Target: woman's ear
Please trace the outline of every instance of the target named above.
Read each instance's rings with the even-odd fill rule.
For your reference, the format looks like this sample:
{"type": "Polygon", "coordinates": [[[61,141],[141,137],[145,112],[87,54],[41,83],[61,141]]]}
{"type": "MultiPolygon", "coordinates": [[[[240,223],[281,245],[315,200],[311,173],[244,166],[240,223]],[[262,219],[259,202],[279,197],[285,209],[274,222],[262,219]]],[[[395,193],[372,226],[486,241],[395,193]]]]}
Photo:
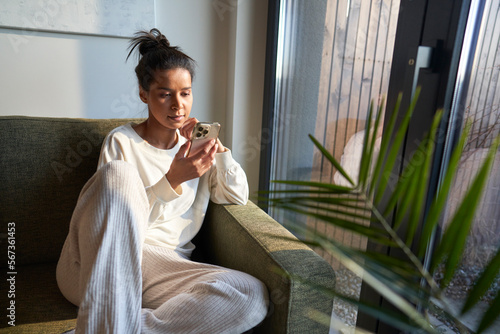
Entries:
{"type": "Polygon", "coordinates": [[[141,101],[145,103],[146,105],[148,102],[148,98],[147,100],[148,94],[148,92],[143,89],[142,86],[139,86],[139,94],[141,101]]]}

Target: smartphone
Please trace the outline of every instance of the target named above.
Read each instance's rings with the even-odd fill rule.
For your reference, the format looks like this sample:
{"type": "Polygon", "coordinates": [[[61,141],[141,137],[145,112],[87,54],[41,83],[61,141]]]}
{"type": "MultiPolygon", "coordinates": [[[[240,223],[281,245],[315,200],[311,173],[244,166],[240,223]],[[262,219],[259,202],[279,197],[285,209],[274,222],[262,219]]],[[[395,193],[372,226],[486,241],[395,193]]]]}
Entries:
{"type": "Polygon", "coordinates": [[[204,144],[212,139],[217,139],[219,134],[220,128],[220,124],[217,122],[198,122],[194,128],[191,137],[191,146],[187,156],[195,154],[201,150],[201,148],[204,144]]]}

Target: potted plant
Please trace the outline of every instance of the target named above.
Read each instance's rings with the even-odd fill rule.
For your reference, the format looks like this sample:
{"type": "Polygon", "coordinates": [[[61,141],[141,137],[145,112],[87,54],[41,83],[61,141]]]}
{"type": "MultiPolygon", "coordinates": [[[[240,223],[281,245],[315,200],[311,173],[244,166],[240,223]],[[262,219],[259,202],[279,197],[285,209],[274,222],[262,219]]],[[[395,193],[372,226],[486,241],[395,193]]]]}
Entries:
{"type": "MultiPolygon", "coordinates": [[[[491,167],[498,149],[499,137],[494,141],[485,160],[441,237],[433,242],[433,234],[441,218],[470,128],[466,126],[448,164],[447,169],[430,208],[423,218],[427,186],[435,147],[436,135],[441,118],[442,111],[437,112],[429,132],[401,174],[397,176],[397,181],[393,189],[389,189],[387,175],[391,175],[406,134],[409,122],[418,98],[418,90],[406,113],[399,129],[395,130],[396,118],[401,100],[400,96],[380,144],[379,153],[375,154],[376,133],[381,121],[382,105],[373,118],[373,103],[370,109],[365,134],[358,178],[354,181],[340,164],[314,137],[309,136],[322,154],[348,182],[349,186],[307,181],[272,181],[281,184],[293,186],[291,190],[271,190],[266,198],[272,206],[311,217],[363,236],[373,243],[385,247],[397,248],[404,254],[404,258],[398,259],[378,252],[350,248],[323,234],[298,224],[293,226],[296,232],[306,236],[304,241],[315,247],[319,247],[337,258],[344,266],[361,276],[364,282],[374,288],[388,301],[398,309],[400,313],[380,308],[320,287],[324,292],[355,304],[361,310],[404,331],[437,333],[423,310],[439,310],[462,332],[472,332],[458,318],[472,309],[494,282],[500,270],[500,248],[493,256],[476,282],[459,314],[455,314],[442,293],[453,277],[464,251],[467,237],[491,167]],[[432,242],[435,246],[429,262],[424,261],[428,247],[432,242]],[[419,222],[422,218],[424,222],[420,237],[415,243],[415,236],[419,222]],[[438,283],[434,277],[437,270],[441,270],[441,278],[438,283]],[[406,226],[404,234],[399,230],[404,220],[406,226]]],[[[483,315],[475,332],[480,333],[487,329],[500,315],[500,293],[498,293],[483,315]]],[[[325,322],[329,322],[329,315],[323,315],[325,322]]]]}

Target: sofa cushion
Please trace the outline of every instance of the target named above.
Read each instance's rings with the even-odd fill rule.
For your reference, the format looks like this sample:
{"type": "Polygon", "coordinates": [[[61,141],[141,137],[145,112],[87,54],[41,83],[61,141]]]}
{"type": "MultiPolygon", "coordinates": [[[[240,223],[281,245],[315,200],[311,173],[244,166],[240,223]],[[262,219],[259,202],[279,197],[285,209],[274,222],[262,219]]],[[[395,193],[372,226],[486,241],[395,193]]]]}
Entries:
{"type": "MultiPolygon", "coordinates": [[[[35,263],[56,262],[67,234],[71,216],[79,194],[84,184],[95,172],[102,142],[106,134],[115,127],[131,121],[131,119],[115,119],[105,120],[73,119],[9,116],[0,118],[0,185],[0,216],[2,223],[2,249],[7,249],[6,244],[7,222],[15,223],[16,261],[17,266],[35,263]]],[[[7,265],[5,261],[1,266],[7,265]]]]}
{"type": "MultiPolygon", "coordinates": [[[[11,300],[15,303],[13,308],[12,319],[8,317],[10,315],[10,311],[3,315],[6,320],[0,321],[0,328],[7,328],[9,333],[61,333],[64,331],[75,327],[78,309],[64,298],[58,288],[55,277],[55,272],[56,264],[35,264],[37,265],[24,266],[18,267],[15,277],[15,297],[11,298],[2,298],[2,302],[1,306],[4,311],[9,307],[11,300]],[[9,326],[9,321],[16,321],[9,326]]],[[[8,296],[10,286],[2,284],[0,291],[2,296],[8,296]]]]}

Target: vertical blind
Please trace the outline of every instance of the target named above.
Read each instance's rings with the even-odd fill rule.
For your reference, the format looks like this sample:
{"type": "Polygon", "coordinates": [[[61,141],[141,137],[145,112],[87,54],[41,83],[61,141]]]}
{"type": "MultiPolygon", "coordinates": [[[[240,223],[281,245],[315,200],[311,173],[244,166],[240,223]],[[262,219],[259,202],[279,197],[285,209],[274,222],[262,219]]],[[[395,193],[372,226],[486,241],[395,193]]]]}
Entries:
{"type": "MultiPolygon", "coordinates": [[[[275,130],[271,179],[296,179],[329,182],[342,182],[330,165],[313,146],[295,141],[298,134],[304,141],[308,141],[307,134],[313,134],[340,162],[344,153],[355,157],[361,153],[356,138],[361,138],[364,130],[368,111],[372,101],[377,105],[387,93],[399,7],[399,0],[322,0],[323,7],[314,11],[303,7],[304,1],[284,0],[282,4],[280,23],[280,44],[278,49],[276,105],[275,130]],[[309,97],[308,104],[303,106],[301,112],[307,113],[307,119],[293,108],[305,100],[303,94],[314,95],[314,99],[309,97]],[[312,69],[305,74],[298,71],[304,62],[312,69]],[[313,24],[315,29],[309,29],[308,35],[304,36],[304,29],[313,24]],[[350,140],[350,152],[343,152],[350,140]],[[296,158],[297,152],[302,152],[300,159],[296,158]],[[318,42],[311,46],[312,38],[318,42]],[[302,57],[300,52],[308,52],[302,57]]],[[[364,241],[348,232],[327,226],[322,222],[292,214],[270,210],[271,215],[285,224],[287,220],[304,221],[307,225],[349,245],[364,247],[364,241]]],[[[351,174],[356,174],[357,168],[355,161],[346,167],[351,174]]],[[[328,262],[336,266],[334,259],[327,254],[317,250],[328,262]]],[[[274,185],[276,191],[280,186],[274,185]]]]}
{"type": "MultiPolygon", "coordinates": [[[[376,105],[380,103],[387,92],[399,9],[399,1],[369,1],[365,0],[345,1],[331,1],[327,5],[320,88],[315,135],[346,169],[351,176],[356,176],[360,161],[355,158],[360,157],[362,140],[368,111],[372,102],[376,105]],[[341,156],[350,154],[354,158],[348,161],[341,156]]],[[[337,228],[325,226],[322,222],[310,221],[309,224],[348,245],[366,248],[366,241],[354,234],[337,228]]],[[[312,179],[318,181],[336,183],[341,183],[339,176],[327,161],[318,153],[314,158],[312,179]]],[[[321,254],[335,266],[335,261],[326,254],[321,254]]]]}

